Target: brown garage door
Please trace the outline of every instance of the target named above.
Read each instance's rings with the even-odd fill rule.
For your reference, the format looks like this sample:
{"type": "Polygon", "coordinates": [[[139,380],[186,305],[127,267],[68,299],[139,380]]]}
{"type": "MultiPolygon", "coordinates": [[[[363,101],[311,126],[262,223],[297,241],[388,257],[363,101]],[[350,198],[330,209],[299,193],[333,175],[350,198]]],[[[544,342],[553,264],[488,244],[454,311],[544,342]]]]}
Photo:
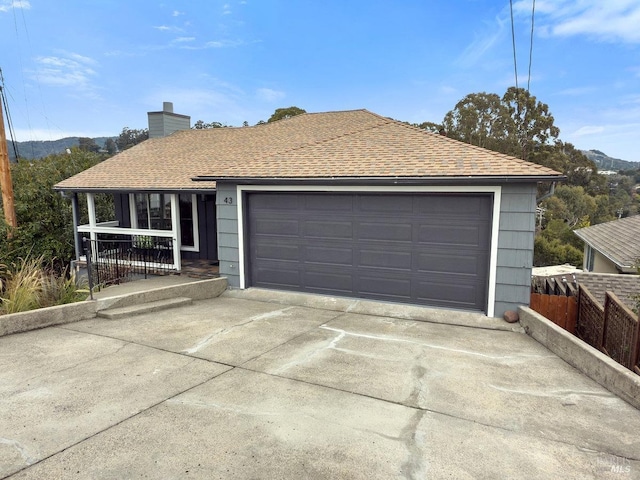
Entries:
{"type": "Polygon", "coordinates": [[[265,193],[249,193],[246,199],[248,206],[248,284],[253,286],[410,303],[486,311],[491,228],[492,197],[488,195],[430,194],[265,193]]]}

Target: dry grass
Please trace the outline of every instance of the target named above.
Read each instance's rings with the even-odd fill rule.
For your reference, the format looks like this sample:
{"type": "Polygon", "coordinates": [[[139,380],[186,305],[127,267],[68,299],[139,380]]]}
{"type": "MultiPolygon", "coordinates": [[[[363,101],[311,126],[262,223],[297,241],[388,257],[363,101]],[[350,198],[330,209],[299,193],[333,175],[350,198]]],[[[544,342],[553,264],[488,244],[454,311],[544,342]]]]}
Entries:
{"type": "Polygon", "coordinates": [[[68,275],[66,270],[60,275],[56,274],[51,266],[47,266],[43,257],[28,257],[12,265],[0,265],[0,314],[6,314],[22,312],[40,308],[85,300],[88,290],[77,288],[74,275],[68,275]]]}

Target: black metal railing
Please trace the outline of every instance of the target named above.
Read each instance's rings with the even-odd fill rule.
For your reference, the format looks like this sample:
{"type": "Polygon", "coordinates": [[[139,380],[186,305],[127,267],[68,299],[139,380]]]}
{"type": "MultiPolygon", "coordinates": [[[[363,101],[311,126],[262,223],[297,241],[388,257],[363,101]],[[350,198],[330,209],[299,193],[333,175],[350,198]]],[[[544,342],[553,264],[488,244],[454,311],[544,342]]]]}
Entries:
{"type": "Polygon", "coordinates": [[[111,234],[97,240],[83,239],[84,251],[87,261],[87,268],[90,289],[107,285],[123,283],[138,278],[146,278],[150,275],[162,275],[175,271],[173,242],[170,238],[141,235],[127,235],[111,234]]]}

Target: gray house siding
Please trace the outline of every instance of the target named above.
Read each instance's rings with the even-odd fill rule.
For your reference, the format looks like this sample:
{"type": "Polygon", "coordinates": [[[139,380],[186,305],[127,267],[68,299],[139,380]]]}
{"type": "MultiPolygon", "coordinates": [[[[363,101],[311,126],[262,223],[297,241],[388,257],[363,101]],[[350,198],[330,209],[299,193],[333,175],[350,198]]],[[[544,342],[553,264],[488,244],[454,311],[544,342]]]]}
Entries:
{"type": "MultiPolygon", "coordinates": [[[[502,187],[500,220],[499,225],[496,277],[494,316],[501,317],[506,310],[516,309],[520,305],[529,305],[530,280],[533,257],[533,247],[535,226],[536,184],[507,184],[502,187]]],[[[218,247],[220,262],[220,274],[228,278],[229,286],[237,288],[240,286],[238,229],[236,185],[217,183],[218,232],[218,247]]]]}
{"type": "Polygon", "coordinates": [[[216,204],[217,210],[217,229],[218,245],[219,267],[220,274],[227,277],[229,287],[240,288],[239,253],[238,223],[237,208],[236,185],[224,184],[218,181],[217,186],[216,204]]]}
{"type": "Polygon", "coordinates": [[[514,310],[520,305],[528,305],[530,296],[531,271],[533,260],[533,249],[535,228],[536,184],[507,184],[502,187],[501,206],[498,243],[495,298],[495,308],[494,315],[499,318],[508,310],[514,310]]]}

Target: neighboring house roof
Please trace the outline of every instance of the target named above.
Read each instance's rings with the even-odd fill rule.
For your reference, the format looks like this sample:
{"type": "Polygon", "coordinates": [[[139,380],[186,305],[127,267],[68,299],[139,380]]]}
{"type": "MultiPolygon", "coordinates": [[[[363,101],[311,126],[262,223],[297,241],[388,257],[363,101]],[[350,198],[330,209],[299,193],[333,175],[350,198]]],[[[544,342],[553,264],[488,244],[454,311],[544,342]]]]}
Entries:
{"type": "Polygon", "coordinates": [[[603,305],[605,301],[605,292],[610,291],[616,294],[621,301],[630,308],[634,307],[636,303],[635,296],[640,294],[640,275],[610,274],[606,274],[587,272],[573,274],[578,284],[587,288],[596,299],[603,305]]]}
{"type": "Polygon", "coordinates": [[[91,168],[57,184],[56,189],[81,191],[100,190],[186,190],[209,189],[215,186],[211,181],[195,181],[228,178],[277,179],[325,179],[330,180],[362,178],[367,179],[485,179],[505,179],[525,181],[562,180],[562,174],[545,167],[458,141],[383,117],[365,110],[304,114],[271,123],[249,127],[178,131],[167,137],[147,140],[91,168]]]}
{"type": "Polygon", "coordinates": [[[613,262],[619,268],[625,270],[633,270],[640,257],[640,215],[629,217],[587,227],[575,230],[574,233],[586,243],[613,262]]]}

